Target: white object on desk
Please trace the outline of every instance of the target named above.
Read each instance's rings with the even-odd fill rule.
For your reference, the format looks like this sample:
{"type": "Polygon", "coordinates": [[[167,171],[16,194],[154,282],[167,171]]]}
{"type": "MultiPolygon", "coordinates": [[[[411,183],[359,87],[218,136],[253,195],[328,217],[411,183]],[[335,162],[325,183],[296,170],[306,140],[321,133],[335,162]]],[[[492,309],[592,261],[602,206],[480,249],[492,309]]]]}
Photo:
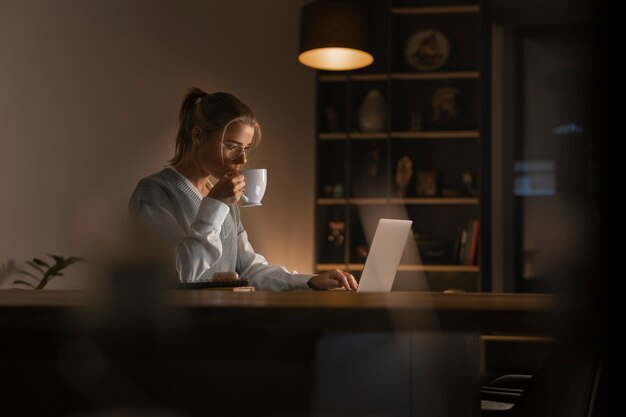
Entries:
{"type": "Polygon", "coordinates": [[[406,244],[412,221],[408,220],[380,219],[378,223],[359,283],[357,292],[387,292],[391,291],[399,263],[406,244]]]}

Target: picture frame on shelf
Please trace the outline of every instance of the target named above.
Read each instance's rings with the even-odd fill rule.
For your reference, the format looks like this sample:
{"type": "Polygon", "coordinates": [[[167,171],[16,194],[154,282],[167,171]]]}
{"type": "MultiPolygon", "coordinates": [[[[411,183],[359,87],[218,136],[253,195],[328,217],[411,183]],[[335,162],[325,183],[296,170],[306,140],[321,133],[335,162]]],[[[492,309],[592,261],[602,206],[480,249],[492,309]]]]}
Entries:
{"type": "Polygon", "coordinates": [[[455,130],[460,128],[461,123],[461,119],[459,110],[458,97],[461,92],[460,88],[453,86],[447,85],[437,89],[434,93],[432,99],[432,116],[430,122],[430,128],[433,130],[455,130]]]}

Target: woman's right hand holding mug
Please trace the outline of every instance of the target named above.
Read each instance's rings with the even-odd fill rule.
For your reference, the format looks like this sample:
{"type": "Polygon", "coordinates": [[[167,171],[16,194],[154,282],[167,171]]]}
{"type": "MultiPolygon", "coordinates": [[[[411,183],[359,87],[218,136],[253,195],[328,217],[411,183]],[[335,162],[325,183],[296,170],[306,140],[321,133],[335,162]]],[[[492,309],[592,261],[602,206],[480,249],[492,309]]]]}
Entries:
{"type": "Polygon", "coordinates": [[[217,182],[209,192],[207,196],[220,201],[228,205],[234,204],[238,202],[243,194],[245,184],[244,177],[239,171],[232,171],[228,173],[217,182]]]}

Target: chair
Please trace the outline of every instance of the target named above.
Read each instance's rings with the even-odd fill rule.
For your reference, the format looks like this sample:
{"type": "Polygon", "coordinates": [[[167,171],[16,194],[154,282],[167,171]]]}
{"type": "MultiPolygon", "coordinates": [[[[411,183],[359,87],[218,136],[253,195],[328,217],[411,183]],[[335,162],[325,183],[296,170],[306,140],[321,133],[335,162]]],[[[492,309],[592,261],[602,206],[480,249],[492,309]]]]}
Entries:
{"type": "Polygon", "coordinates": [[[567,337],[556,341],[532,375],[506,375],[495,380],[481,389],[481,413],[485,416],[517,417],[521,416],[544,417],[595,417],[600,415],[598,400],[599,389],[605,390],[606,375],[603,371],[603,360],[598,348],[593,342],[567,337]]]}

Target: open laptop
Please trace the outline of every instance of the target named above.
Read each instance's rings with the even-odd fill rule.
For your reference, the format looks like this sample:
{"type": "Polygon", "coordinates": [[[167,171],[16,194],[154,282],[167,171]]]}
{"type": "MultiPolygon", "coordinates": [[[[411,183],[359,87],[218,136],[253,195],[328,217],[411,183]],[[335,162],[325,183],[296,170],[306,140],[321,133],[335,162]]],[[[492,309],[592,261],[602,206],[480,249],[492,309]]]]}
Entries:
{"type": "Polygon", "coordinates": [[[380,219],[376,229],[359,283],[357,292],[390,292],[393,284],[398,266],[406,244],[412,221],[408,220],[380,219]]]}

